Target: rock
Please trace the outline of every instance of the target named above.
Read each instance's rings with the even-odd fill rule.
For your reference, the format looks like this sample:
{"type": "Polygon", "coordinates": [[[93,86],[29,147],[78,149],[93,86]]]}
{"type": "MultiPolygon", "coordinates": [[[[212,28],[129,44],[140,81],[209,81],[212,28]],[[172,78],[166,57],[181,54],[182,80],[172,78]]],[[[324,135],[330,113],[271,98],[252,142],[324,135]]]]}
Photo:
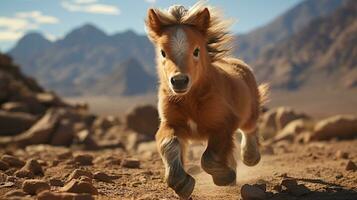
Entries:
{"type": "Polygon", "coordinates": [[[262,135],[264,139],[268,139],[271,138],[276,135],[277,131],[276,120],[275,121],[276,115],[276,109],[273,109],[268,111],[262,115],[261,120],[259,124],[259,131],[262,135]]]}
{"type": "Polygon", "coordinates": [[[357,137],[357,117],[350,115],[336,115],[338,116],[331,117],[320,121],[315,125],[314,130],[311,137],[312,140],[329,140],[333,138],[344,139],[352,139],[356,137],[357,137]]]}
{"type": "Polygon", "coordinates": [[[13,135],[18,134],[28,129],[36,122],[37,118],[33,115],[27,113],[13,112],[9,112],[0,110],[0,135],[13,135]]]}
{"type": "Polygon", "coordinates": [[[95,173],[94,174],[94,179],[104,182],[112,183],[114,178],[103,172],[97,172],[95,173]]]}
{"type": "Polygon", "coordinates": [[[273,185],[273,190],[278,191],[276,192],[281,192],[282,190],[282,186],[280,185],[275,185],[274,187],[273,185]]]}
{"type": "Polygon", "coordinates": [[[122,166],[128,168],[139,168],[140,166],[140,161],[138,159],[134,158],[127,158],[122,161],[122,166]]]}
{"type": "Polygon", "coordinates": [[[29,171],[31,170],[25,169],[18,169],[20,170],[16,171],[14,175],[17,177],[22,178],[34,178],[34,176],[33,172],[29,171]]]}
{"type": "Polygon", "coordinates": [[[93,156],[88,154],[79,154],[81,155],[77,155],[74,157],[74,161],[79,164],[82,165],[92,165],[93,163],[93,156]]]}
{"type": "Polygon", "coordinates": [[[37,160],[31,159],[29,159],[26,163],[24,167],[21,169],[26,170],[32,171],[31,172],[35,175],[42,175],[40,176],[44,175],[44,171],[43,171],[42,167],[37,160]]]}
{"type": "Polygon", "coordinates": [[[297,119],[306,119],[308,118],[307,115],[300,113],[298,113],[291,108],[287,107],[278,107],[276,111],[276,117],[275,121],[276,121],[277,130],[281,130],[288,124],[293,121],[297,119]]]}
{"type": "Polygon", "coordinates": [[[94,198],[92,195],[88,194],[79,194],[75,193],[63,192],[58,193],[47,191],[43,191],[37,196],[37,200],[94,200],[94,198]]]}
{"type": "Polygon", "coordinates": [[[84,129],[75,134],[76,136],[77,141],[79,144],[83,144],[85,145],[85,149],[91,150],[95,150],[99,148],[99,146],[95,140],[93,139],[91,131],[87,129],[84,129]]]}
{"type": "Polygon", "coordinates": [[[65,106],[65,104],[53,93],[44,92],[42,93],[37,93],[36,96],[37,101],[44,105],[48,107],[57,106],[65,106]]]}
{"type": "Polygon", "coordinates": [[[73,179],[77,179],[81,177],[81,176],[85,176],[91,179],[93,178],[93,174],[89,171],[85,170],[77,169],[73,171],[69,176],[67,180],[67,181],[71,181],[73,179]]]}
{"type": "Polygon", "coordinates": [[[10,166],[5,162],[1,160],[0,161],[0,170],[4,171],[8,169],[9,169],[10,166]]]}
{"type": "Polygon", "coordinates": [[[8,164],[9,166],[14,167],[23,167],[25,164],[25,162],[21,160],[16,157],[9,155],[5,155],[7,154],[3,155],[1,158],[1,162],[2,161],[8,164]]]}
{"type": "Polygon", "coordinates": [[[65,192],[80,193],[97,194],[98,194],[98,192],[97,190],[91,183],[74,179],[73,179],[62,188],[61,187],[61,191],[65,192]]]}
{"type": "Polygon", "coordinates": [[[285,126],[274,138],[274,142],[277,142],[282,140],[286,140],[292,142],[295,138],[298,135],[307,129],[306,127],[305,120],[299,119],[292,121],[285,126]]]}
{"type": "Polygon", "coordinates": [[[342,159],[340,158],[344,159],[348,159],[349,155],[347,152],[344,152],[340,150],[339,149],[336,153],[336,158],[338,159],[342,159]]]}
{"type": "Polygon", "coordinates": [[[92,179],[86,176],[81,176],[77,179],[84,182],[92,183],[92,179]]]}
{"type": "Polygon", "coordinates": [[[297,186],[297,181],[295,179],[291,178],[285,178],[281,181],[281,185],[286,187],[287,188],[291,188],[297,186]]]}
{"type": "Polygon", "coordinates": [[[24,192],[29,193],[27,194],[33,195],[37,194],[42,191],[45,190],[50,190],[50,187],[48,183],[42,180],[33,179],[31,180],[25,180],[23,183],[22,187],[24,192]]]}
{"type": "Polygon", "coordinates": [[[294,196],[299,197],[307,194],[311,192],[309,188],[308,188],[304,185],[302,184],[298,184],[300,185],[297,185],[291,188],[288,188],[288,193],[289,193],[294,196]]]}
{"type": "Polygon", "coordinates": [[[346,165],[345,169],[349,171],[356,171],[357,169],[357,168],[356,164],[352,161],[350,159],[346,165]]]}
{"type": "Polygon", "coordinates": [[[25,197],[27,194],[21,190],[12,190],[6,193],[5,194],[4,196],[9,197],[25,197]]]}
{"type": "Polygon", "coordinates": [[[52,186],[63,187],[64,186],[64,182],[60,179],[55,177],[52,177],[49,181],[50,185],[52,186]]]}
{"type": "Polygon", "coordinates": [[[260,188],[259,187],[246,184],[244,184],[241,188],[241,196],[243,200],[265,200],[267,197],[265,192],[260,188]]]}
{"type": "Polygon", "coordinates": [[[119,125],[121,124],[119,119],[113,116],[107,116],[105,117],[98,117],[94,122],[92,126],[93,129],[100,129],[105,131],[112,127],[112,126],[119,125]]]}
{"type": "Polygon", "coordinates": [[[157,152],[157,145],[155,141],[150,141],[152,142],[144,142],[139,144],[137,148],[137,152],[141,154],[141,153],[148,152],[157,152]]]}
{"type": "Polygon", "coordinates": [[[56,146],[69,146],[73,141],[75,131],[74,130],[74,123],[72,122],[68,119],[62,119],[58,124],[56,130],[52,133],[52,137],[50,141],[50,144],[56,146]]]}
{"type": "Polygon", "coordinates": [[[126,127],[135,131],[141,134],[148,136],[148,138],[153,139],[158,129],[159,123],[159,118],[157,109],[153,106],[149,105],[145,105],[143,106],[139,106],[133,109],[126,117],[126,127]]]}
{"type": "Polygon", "coordinates": [[[57,156],[58,159],[63,160],[68,159],[73,157],[73,155],[71,151],[64,151],[66,152],[59,153],[57,156]]]}
{"type": "Polygon", "coordinates": [[[25,104],[21,102],[7,102],[3,104],[2,103],[1,109],[8,112],[17,112],[28,113],[29,111],[28,105],[25,104]]]}

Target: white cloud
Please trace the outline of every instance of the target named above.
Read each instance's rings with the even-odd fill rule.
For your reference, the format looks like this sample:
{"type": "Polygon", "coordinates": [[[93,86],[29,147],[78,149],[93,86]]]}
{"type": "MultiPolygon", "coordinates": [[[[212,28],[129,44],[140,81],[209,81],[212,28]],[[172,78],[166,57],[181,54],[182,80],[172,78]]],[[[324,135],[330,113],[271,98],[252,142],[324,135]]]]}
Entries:
{"type": "Polygon", "coordinates": [[[76,0],[71,2],[69,1],[64,1],[61,3],[62,7],[69,11],[74,12],[81,12],[97,14],[115,15],[119,15],[120,14],[120,10],[117,6],[113,5],[96,3],[98,1],[88,0],[76,0]]]}
{"type": "Polygon", "coordinates": [[[97,2],[99,0],[74,0],[74,3],[79,4],[88,4],[97,2]]]}
{"type": "Polygon", "coordinates": [[[24,34],[23,32],[13,31],[5,31],[1,30],[0,33],[0,41],[15,41],[22,37],[24,34]]]}
{"type": "Polygon", "coordinates": [[[45,33],[44,35],[46,39],[51,40],[49,41],[53,41],[57,40],[58,37],[54,35],[49,33],[45,33]]]}
{"type": "Polygon", "coordinates": [[[14,18],[6,17],[0,17],[0,28],[4,28],[8,30],[13,30],[11,31],[25,29],[27,28],[29,24],[27,20],[23,19],[14,18]]]}
{"type": "Polygon", "coordinates": [[[40,11],[29,11],[27,12],[21,12],[15,13],[14,17],[1,17],[0,15],[0,41],[13,41],[17,40],[24,35],[26,31],[38,29],[42,24],[54,24],[59,23],[59,19],[55,17],[42,14],[40,11]]]}
{"type": "Polygon", "coordinates": [[[39,11],[32,11],[28,12],[22,12],[16,13],[16,17],[20,18],[24,18],[31,19],[40,24],[55,24],[59,22],[59,18],[58,20],[57,18],[52,16],[44,15],[39,11]]]}
{"type": "Polygon", "coordinates": [[[156,3],[156,0],[145,0],[146,2],[151,3],[156,3]]]}

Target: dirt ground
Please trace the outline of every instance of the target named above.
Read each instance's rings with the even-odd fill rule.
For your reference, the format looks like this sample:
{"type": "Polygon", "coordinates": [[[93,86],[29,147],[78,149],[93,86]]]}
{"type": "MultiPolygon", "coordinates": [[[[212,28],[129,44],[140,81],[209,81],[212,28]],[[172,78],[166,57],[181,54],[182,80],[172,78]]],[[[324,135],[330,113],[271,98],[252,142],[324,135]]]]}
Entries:
{"type": "MultiPolygon", "coordinates": [[[[357,140],[344,141],[316,142],[305,144],[278,143],[273,148],[274,153],[263,154],[261,162],[256,167],[248,167],[239,162],[237,172],[237,186],[218,187],[214,185],[209,175],[202,171],[198,164],[200,156],[204,146],[194,146],[189,156],[190,160],[186,169],[196,178],[196,185],[192,198],[196,200],[226,200],[241,199],[240,189],[243,184],[266,184],[266,190],[270,194],[266,199],[330,199],[353,200],[357,199],[357,171],[345,170],[348,160],[357,162],[357,140]],[[306,194],[298,197],[291,195],[285,191],[277,191],[273,188],[281,183],[283,178],[294,178],[299,184],[303,184],[311,191],[306,194]],[[348,154],[342,158],[335,154],[339,150],[348,154]]],[[[11,154],[22,160],[35,159],[41,164],[44,171],[44,176],[35,176],[35,178],[44,180],[48,182],[52,179],[59,180],[65,184],[68,180],[69,175],[76,169],[89,170],[93,175],[97,172],[103,172],[114,178],[109,182],[104,182],[96,178],[92,180],[93,185],[98,191],[98,195],[92,196],[98,200],[111,199],[179,199],[172,190],[167,187],[163,179],[164,168],[159,155],[155,152],[147,152],[139,154],[126,152],[121,149],[94,151],[85,151],[42,145],[35,145],[22,150],[1,149],[0,154],[11,154]],[[83,165],[75,161],[74,157],[85,154],[93,156],[93,161],[87,165],[83,165]],[[129,168],[123,164],[127,158],[138,158],[140,166],[134,165],[129,168]]],[[[13,185],[10,181],[2,182],[0,186],[0,199],[12,199],[7,196],[2,196],[7,192],[18,189],[22,189],[23,178],[12,178],[13,185]]],[[[11,177],[16,170],[11,168],[3,172],[11,177]]],[[[31,196],[27,195],[16,199],[36,199],[35,195],[31,196]]],[[[61,191],[61,186],[51,186],[51,191],[61,191]]]]}

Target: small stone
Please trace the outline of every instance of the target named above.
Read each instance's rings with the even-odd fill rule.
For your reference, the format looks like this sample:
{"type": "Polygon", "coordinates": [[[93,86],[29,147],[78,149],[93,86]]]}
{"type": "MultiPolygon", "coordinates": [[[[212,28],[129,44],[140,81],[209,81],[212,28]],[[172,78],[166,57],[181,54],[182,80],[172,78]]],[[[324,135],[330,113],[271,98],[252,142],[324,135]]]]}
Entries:
{"type": "Polygon", "coordinates": [[[9,165],[5,162],[1,160],[0,161],[0,170],[5,171],[8,169],[9,169],[9,165]]]}
{"type": "Polygon", "coordinates": [[[140,166],[140,161],[138,159],[134,158],[126,158],[128,159],[124,159],[122,162],[122,166],[128,168],[139,168],[140,166]]]}
{"type": "Polygon", "coordinates": [[[349,155],[347,152],[344,152],[340,150],[339,149],[336,153],[336,158],[341,159],[341,158],[344,159],[348,159],[349,155]]]}
{"type": "Polygon", "coordinates": [[[94,179],[104,182],[113,183],[113,177],[112,177],[107,174],[103,172],[97,172],[95,173],[94,174],[94,179]]]}
{"type": "Polygon", "coordinates": [[[42,167],[37,160],[31,159],[27,161],[25,165],[22,169],[30,171],[35,175],[42,175],[40,176],[44,175],[44,173],[42,167]]]}
{"type": "Polygon", "coordinates": [[[9,155],[3,155],[1,158],[1,160],[9,165],[9,166],[14,167],[23,167],[25,164],[25,162],[13,156],[9,155]]]}
{"type": "Polygon", "coordinates": [[[286,178],[281,181],[281,185],[286,187],[287,188],[291,188],[296,186],[297,185],[297,181],[295,179],[291,178],[286,178]]]}
{"type": "Polygon", "coordinates": [[[253,200],[251,199],[258,200],[264,200],[266,199],[266,195],[264,191],[261,188],[254,186],[246,184],[244,184],[241,188],[241,196],[243,200],[253,200]]]}
{"type": "Polygon", "coordinates": [[[63,152],[57,155],[57,158],[63,160],[68,159],[73,157],[73,155],[71,151],[66,151],[64,152],[63,152]]]}
{"type": "Polygon", "coordinates": [[[92,195],[88,194],[81,194],[64,192],[58,193],[47,191],[42,191],[37,197],[38,200],[94,200],[94,198],[92,195]]]}
{"type": "Polygon", "coordinates": [[[6,193],[5,194],[4,196],[9,197],[23,197],[27,195],[26,193],[21,190],[12,190],[6,193]]]}
{"type": "Polygon", "coordinates": [[[343,174],[339,173],[335,176],[336,179],[340,179],[343,178],[343,174]]]}
{"type": "Polygon", "coordinates": [[[288,188],[288,193],[292,194],[294,196],[299,197],[307,194],[311,192],[309,188],[308,188],[304,185],[302,184],[298,184],[300,185],[297,185],[291,188],[288,188]]]}
{"type": "Polygon", "coordinates": [[[88,154],[80,154],[82,155],[78,155],[74,157],[74,161],[79,164],[82,165],[92,165],[93,163],[92,164],[93,160],[93,156],[88,154]]]}
{"type": "Polygon", "coordinates": [[[27,169],[18,169],[20,170],[16,171],[14,175],[17,177],[22,178],[34,178],[34,174],[29,170],[27,169]]]}
{"type": "Polygon", "coordinates": [[[27,194],[33,195],[37,194],[42,191],[45,190],[50,190],[50,187],[48,183],[42,180],[34,179],[30,180],[25,180],[23,183],[22,187],[24,192],[29,193],[27,194]]]}
{"type": "Polygon", "coordinates": [[[97,194],[98,194],[98,192],[96,188],[90,183],[78,180],[73,179],[62,188],[61,191],[65,192],[80,193],[97,194]]]}
{"type": "Polygon", "coordinates": [[[17,182],[18,180],[18,178],[14,176],[8,176],[6,179],[7,182],[17,182]]]}
{"type": "Polygon", "coordinates": [[[67,180],[67,181],[71,181],[73,179],[77,179],[81,177],[81,176],[85,176],[91,179],[93,178],[93,174],[89,171],[85,170],[77,169],[73,171],[69,176],[67,180]]]}
{"type": "Polygon", "coordinates": [[[57,178],[51,178],[49,181],[50,185],[52,186],[63,187],[64,185],[64,183],[61,179],[57,178]]]}
{"type": "Polygon", "coordinates": [[[353,171],[357,170],[357,168],[356,164],[352,161],[350,159],[346,165],[345,169],[348,171],[353,171]]]}

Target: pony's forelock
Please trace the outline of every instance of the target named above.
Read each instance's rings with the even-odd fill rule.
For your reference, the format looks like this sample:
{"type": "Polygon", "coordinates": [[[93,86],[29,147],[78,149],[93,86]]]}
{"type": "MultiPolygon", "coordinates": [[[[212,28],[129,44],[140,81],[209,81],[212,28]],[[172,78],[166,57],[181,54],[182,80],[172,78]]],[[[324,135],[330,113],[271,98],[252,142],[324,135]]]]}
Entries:
{"type": "Polygon", "coordinates": [[[232,41],[233,37],[228,29],[232,22],[231,20],[224,20],[222,16],[222,12],[218,9],[207,5],[204,1],[200,1],[188,9],[183,6],[179,5],[172,5],[169,9],[165,10],[159,9],[154,9],[155,12],[160,21],[160,22],[163,27],[167,26],[178,25],[193,25],[197,19],[197,17],[206,7],[209,11],[210,15],[210,21],[207,27],[206,33],[207,43],[207,50],[212,62],[218,61],[225,57],[230,56],[232,49],[232,41]]]}

